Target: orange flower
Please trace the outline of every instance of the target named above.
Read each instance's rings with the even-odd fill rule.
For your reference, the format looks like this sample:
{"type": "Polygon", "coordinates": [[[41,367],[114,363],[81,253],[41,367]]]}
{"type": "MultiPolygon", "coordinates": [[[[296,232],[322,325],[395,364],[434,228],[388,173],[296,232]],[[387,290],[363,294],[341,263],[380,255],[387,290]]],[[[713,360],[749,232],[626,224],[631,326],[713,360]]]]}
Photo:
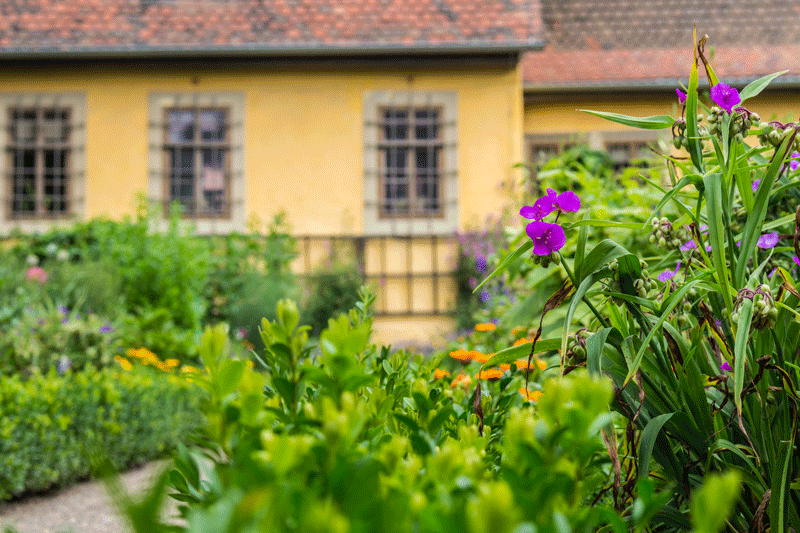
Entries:
{"type": "Polygon", "coordinates": [[[115,361],[120,365],[122,369],[128,371],[132,370],[132,365],[129,360],[118,355],[117,354],[114,358],[115,361]]]}
{"type": "Polygon", "coordinates": [[[455,387],[460,385],[467,388],[472,384],[472,378],[464,374],[459,374],[451,383],[451,388],[455,388],[455,387]]]}
{"type": "Polygon", "coordinates": [[[525,332],[528,328],[521,326],[517,326],[512,329],[511,333],[515,336],[525,332]]]}
{"type": "Polygon", "coordinates": [[[532,342],[532,339],[528,339],[524,337],[519,339],[518,339],[514,342],[513,346],[517,346],[528,343],[532,342]]]}
{"type": "Polygon", "coordinates": [[[489,369],[476,374],[476,378],[480,380],[482,379],[494,381],[499,379],[503,376],[503,371],[496,369],[489,369]]]}
{"type": "Polygon", "coordinates": [[[474,360],[482,364],[487,362],[491,356],[495,355],[493,354],[484,354],[480,352],[476,351],[470,351],[469,354],[474,360]]]}
{"type": "Polygon", "coordinates": [[[450,374],[448,371],[441,369],[436,369],[434,373],[434,379],[442,379],[442,378],[450,376],[450,374]]]}
{"type": "Polygon", "coordinates": [[[181,373],[190,374],[199,373],[200,371],[196,368],[192,366],[188,365],[181,367],[181,373]]]}
{"type": "Polygon", "coordinates": [[[480,323],[475,326],[475,331],[478,332],[489,331],[493,331],[496,329],[496,325],[492,323],[480,323]]]}
{"type": "Polygon", "coordinates": [[[519,389],[519,393],[524,397],[526,401],[534,402],[538,402],[539,398],[541,397],[542,393],[541,391],[529,391],[523,387],[519,389]]]}
{"type": "Polygon", "coordinates": [[[477,352],[468,352],[462,349],[459,349],[449,353],[449,355],[463,364],[467,364],[471,362],[473,358],[472,354],[477,352]]]}
{"type": "Polygon", "coordinates": [[[505,371],[510,370],[510,364],[500,364],[499,366],[500,370],[505,371]]]}
{"type": "Polygon", "coordinates": [[[517,369],[523,371],[529,372],[533,370],[536,366],[541,370],[547,369],[547,364],[543,361],[537,359],[533,359],[529,367],[527,359],[520,359],[515,362],[517,369]]]}

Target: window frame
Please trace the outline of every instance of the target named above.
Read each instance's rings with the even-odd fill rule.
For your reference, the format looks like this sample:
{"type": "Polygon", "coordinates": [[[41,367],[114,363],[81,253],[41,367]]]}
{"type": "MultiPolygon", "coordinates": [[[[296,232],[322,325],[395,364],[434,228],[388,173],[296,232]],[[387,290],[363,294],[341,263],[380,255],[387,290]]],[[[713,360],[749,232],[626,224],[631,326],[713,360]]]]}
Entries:
{"type": "MultiPolygon", "coordinates": [[[[458,97],[455,91],[401,91],[377,90],[365,92],[363,100],[363,135],[364,231],[364,235],[442,235],[451,233],[458,228],[459,218],[458,151],[458,97]],[[396,214],[383,212],[386,201],[383,185],[384,173],[381,144],[383,138],[382,127],[384,123],[383,111],[404,108],[413,110],[434,109],[440,113],[437,123],[441,130],[441,155],[438,162],[438,195],[440,208],[437,214],[396,214]]],[[[416,179],[413,184],[416,189],[416,179]]]]}
{"type": "MultiPolygon", "coordinates": [[[[64,227],[85,216],[85,170],[86,166],[85,151],[85,130],[86,116],[85,97],[83,93],[1,93],[0,98],[0,144],[4,153],[0,157],[0,175],[3,182],[0,191],[0,234],[6,235],[15,229],[24,233],[43,232],[55,227],[64,227]],[[40,203],[43,199],[37,191],[36,212],[31,215],[13,212],[14,190],[14,169],[12,149],[17,145],[11,134],[14,121],[11,114],[15,111],[36,110],[36,125],[43,121],[42,112],[48,110],[67,111],[68,115],[66,122],[69,133],[67,141],[61,146],[68,153],[64,167],[65,195],[66,209],[62,212],[44,212],[40,203]]],[[[41,136],[42,127],[38,129],[33,146],[36,160],[35,167],[42,172],[36,175],[37,189],[43,189],[46,173],[42,159],[48,146],[41,136]]]]}
{"type": "MultiPolygon", "coordinates": [[[[226,209],[224,213],[202,212],[196,214],[186,213],[183,218],[192,223],[197,234],[224,234],[246,230],[246,201],[244,95],[239,92],[218,92],[214,93],[149,93],[149,149],[148,164],[149,172],[147,196],[148,201],[155,212],[159,213],[158,229],[166,229],[171,201],[169,155],[167,151],[169,133],[168,114],[170,110],[187,109],[197,112],[207,109],[221,109],[226,111],[225,127],[227,160],[224,179],[227,187],[226,209]]],[[[192,141],[193,157],[197,158],[202,151],[201,143],[192,141]]],[[[200,187],[196,181],[195,196],[199,194],[200,187]]]]}

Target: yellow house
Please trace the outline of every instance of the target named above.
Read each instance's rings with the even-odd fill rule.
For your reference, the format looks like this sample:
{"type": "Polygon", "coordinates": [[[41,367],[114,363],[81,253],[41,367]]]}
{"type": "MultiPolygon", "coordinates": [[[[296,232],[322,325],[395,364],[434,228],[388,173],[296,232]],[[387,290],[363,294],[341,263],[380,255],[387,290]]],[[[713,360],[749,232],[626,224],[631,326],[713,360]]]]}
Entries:
{"type": "Polygon", "coordinates": [[[348,238],[367,279],[379,286],[378,340],[405,340],[448,330],[455,287],[451,276],[455,233],[501,209],[504,199],[499,183],[515,178],[512,166],[523,159],[524,109],[520,55],[540,46],[538,12],[523,0],[305,1],[134,0],[0,0],[0,143],[3,147],[0,232],[45,230],[53,225],[100,216],[120,217],[135,212],[137,195],[142,195],[163,214],[175,200],[200,233],[245,232],[251,219],[267,220],[282,210],[305,246],[297,268],[314,268],[334,238],[348,238]]]}

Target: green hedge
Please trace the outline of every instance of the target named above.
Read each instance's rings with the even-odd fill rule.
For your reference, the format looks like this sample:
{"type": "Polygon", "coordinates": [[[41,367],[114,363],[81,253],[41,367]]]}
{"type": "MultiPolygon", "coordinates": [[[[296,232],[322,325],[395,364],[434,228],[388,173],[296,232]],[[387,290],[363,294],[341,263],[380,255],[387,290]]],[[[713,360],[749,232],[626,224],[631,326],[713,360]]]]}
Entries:
{"type": "Polygon", "coordinates": [[[0,500],[8,499],[30,491],[38,491],[87,477],[91,471],[90,456],[104,452],[118,470],[158,456],[181,441],[200,423],[199,412],[200,392],[198,388],[175,375],[158,373],[149,369],[135,369],[130,372],[109,369],[97,370],[90,367],[85,371],[60,375],[52,371],[48,375],[34,374],[26,379],[20,376],[4,377],[0,382],[0,500]]]}

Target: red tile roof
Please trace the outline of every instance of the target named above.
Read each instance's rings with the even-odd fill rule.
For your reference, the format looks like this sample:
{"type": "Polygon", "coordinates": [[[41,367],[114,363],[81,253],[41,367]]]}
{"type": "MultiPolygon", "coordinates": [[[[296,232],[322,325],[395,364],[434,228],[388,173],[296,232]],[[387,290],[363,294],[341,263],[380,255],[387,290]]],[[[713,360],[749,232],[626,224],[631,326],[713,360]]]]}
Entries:
{"type": "Polygon", "coordinates": [[[541,20],[537,0],[0,0],[0,56],[87,54],[130,53],[229,53],[297,54],[452,51],[496,50],[521,50],[540,45],[541,20]]]}
{"type": "Polygon", "coordinates": [[[636,0],[541,0],[546,46],[542,52],[527,52],[523,58],[524,79],[527,90],[543,89],[636,86],[674,86],[677,80],[687,80],[692,59],[692,28],[696,23],[699,36],[710,35],[705,50],[714,52],[712,64],[720,77],[730,82],[742,82],[781,70],[791,70],[782,80],[800,80],[800,2],[780,0],[636,0]]]}

